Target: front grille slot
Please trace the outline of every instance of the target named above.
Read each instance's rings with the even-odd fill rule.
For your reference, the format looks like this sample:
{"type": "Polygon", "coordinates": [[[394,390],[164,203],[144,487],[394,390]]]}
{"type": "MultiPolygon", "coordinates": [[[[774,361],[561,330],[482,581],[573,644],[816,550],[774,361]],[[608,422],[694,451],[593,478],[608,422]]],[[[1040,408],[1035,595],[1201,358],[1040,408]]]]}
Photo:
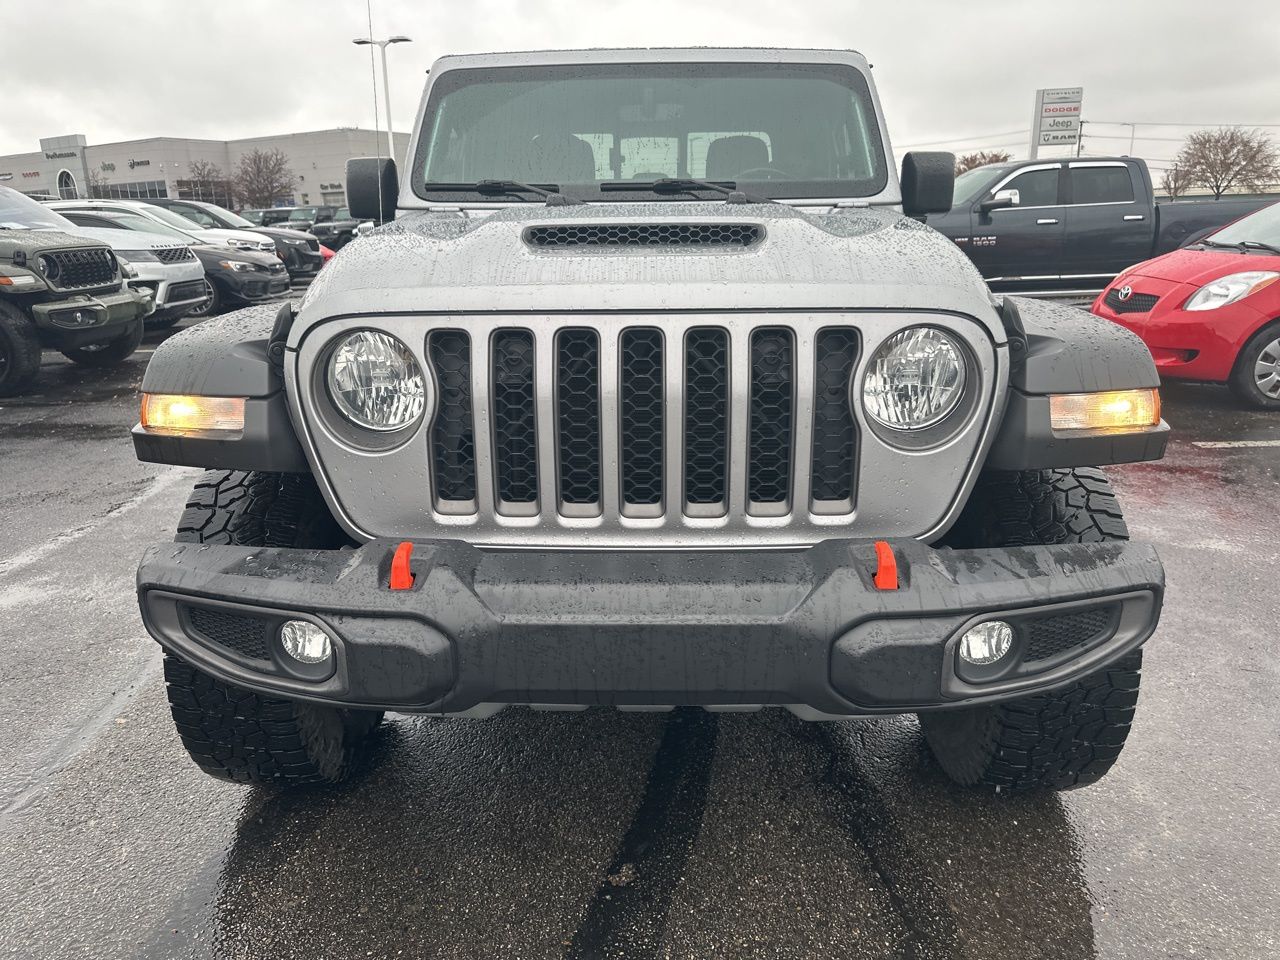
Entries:
{"type": "Polygon", "coordinates": [[[115,282],[117,269],[114,255],[104,247],[49,252],[41,255],[38,261],[47,261],[48,267],[42,262],[41,267],[52,286],[59,290],[85,289],[104,286],[115,282]]]}
{"type": "Polygon", "coordinates": [[[194,260],[196,258],[188,246],[176,246],[174,247],[157,249],[152,251],[159,261],[168,264],[185,262],[194,260]]]}
{"type": "Polygon", "coordinates": [[[692,512],[699,515],[719,515],[727,504],[729,412],[729,345],[727,332],[720,329],[701,328],[689,331],[685,343],[685,405],[684,412],[685,458],[685,499],[692,512]]]}
{"type": "Polygon", "coordinates": [[[748,456],[748,497],[752,504],[775,504],[785,506],[789,498],[794,424],[794,347],[791,331],[781,328],[763,328],[753,332],[751,340],[750,425],[748,456]]]}
{"type": "Polygon", "coordinates": [[[642,508],[660,506],[663,501],[665,406],[663,393],[664,379],[664,345],[661,331],[649,328],[625,330],[620,339],[620,433],[622,498],[625,505],[642,508]]]}
{"type": "Polygon", "coordinates": [[[269,641],[274,619],[192,605],[184,606],[187,621],[192,631],[207,641],[249,660],[266,661],[270,660],[269,641]]]}
{"type": "Polygon", "coordinates": [[[816,339],[813,434],[812,438],[811,499],[816,511],[831,512],[826,508],[851,509],[858,433],[851,406],[850,385],[858,353],[858,338],[855,330],[829,328],[819,332],[816,339]]]}
{"type": "Polygon", "coordinates": [[[1105,294],[1104,303],[1117,314],[1149,313],[1155,307],[1159,299],[1158,295],[1139,293],[1133,293],[1126,301],[1120,298],[1119,288],[1112,288],[1105,294]]]}
{"type": "Polygon", "coordinates": [[[557,338],[556,402],[560,501],[565,506],[595,506],[597,513],[601,496],[600,447],[600,352],[598,335],[593,330],[562,330],[557,338]]]}
{"type": "Polygon", "coordinates": [[[495,481],[501,512],[529,512],[517,508],[521,505],[536,505],[538,497],[538,481],[534,341],[531,331],[518,329],[503,329],[494,334],[492,345],[492,389],[494,464],[495,481]]]}
{"type": "Polygon", "coordinates": [[[579,224],[531,227],[524,231],[525,242],[532,247],[543,249],[583,247],[685,247],[696,246],[730,248],[745,248],[759,242],[764,233],[759,225],[746,223],[658,223],[612,224],[579,224]]]}
{"type": "Polygon", "coordinates": [[[1051,659],[1102,638],[1112,632],[1119,610],[1118,604],[1067,613],[1042,616],[1025,621],[1023,627],[1026,639],[1026,647],[1023,657],[1023,662],[1037,662],[1051,659]]]}
{"type": "Polygon", "coordinates": [[[467,503],[474,501],[476,494],[475,454],[471,396],[471,348],[469,336],[462,330],[436,330],[429,335],[427,347],[438,398],[430,435],[432,477],[436,500],[467,503]]]}

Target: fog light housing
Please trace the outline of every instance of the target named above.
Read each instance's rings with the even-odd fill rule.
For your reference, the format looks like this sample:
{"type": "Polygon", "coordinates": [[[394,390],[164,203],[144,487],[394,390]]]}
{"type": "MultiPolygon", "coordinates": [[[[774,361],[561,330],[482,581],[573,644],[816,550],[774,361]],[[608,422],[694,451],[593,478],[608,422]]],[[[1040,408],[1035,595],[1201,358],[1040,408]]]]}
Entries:
{"type": "Polygon", "coordinates": [[[143,393],[140,424],[149,433],[172,436],[207,435],[214,437],[227,437],[240,434],[245,428],[245,398],[143,393]]]}
{"type": "Polygon", "coordinates": [[[1006,621],[994,620],[978,624],[968,629],[961,637],[959,648],[959,656],[967,663],[977,666],[987,666],[995,663],[1007,656],[1012,648],[1014,635],[1012,627],[1006,621]]]}
{"type": "Polygon", "coordinates": [[[332,655],[332,643],[327,633],[319,627],[309,621],[297,620],[287,620],[280,627],[279,636],[281,647],[287,655],[302,664],[313,665],[327,662],[332,655]]]}

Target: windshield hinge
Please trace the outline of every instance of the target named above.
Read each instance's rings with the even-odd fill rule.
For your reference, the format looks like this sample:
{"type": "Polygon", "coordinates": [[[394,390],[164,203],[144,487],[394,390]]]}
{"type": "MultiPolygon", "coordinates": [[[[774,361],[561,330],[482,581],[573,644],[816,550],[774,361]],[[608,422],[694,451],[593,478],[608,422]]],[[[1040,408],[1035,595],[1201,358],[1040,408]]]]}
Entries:
{"type": "Polygon", "coordinates": [[[1028,338],[1018,309],[1010,297],[1004,297],[1000,305],[1000,314],[1002,323],[1007,334],[1011,365],[1012,370],[1020,369],[1025,362],[1028,350],[1028,338]]]}
{"type": "Polygon", "coordinates": [[[267,354],[269,362],[279,371],[283,371],[285,347],[291,327],[296,315],[292,302],[287,302],[279,309],[267,346],[267,354]]]}

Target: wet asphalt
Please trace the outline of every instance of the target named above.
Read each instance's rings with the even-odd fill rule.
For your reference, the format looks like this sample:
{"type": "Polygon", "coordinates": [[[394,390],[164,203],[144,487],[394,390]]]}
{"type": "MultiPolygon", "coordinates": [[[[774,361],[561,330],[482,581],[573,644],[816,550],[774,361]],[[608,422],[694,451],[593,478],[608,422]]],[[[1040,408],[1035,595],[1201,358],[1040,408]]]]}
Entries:
{"type": "Polygon", "coordinates": [[[1280,492],[1280,417],[1241,411],[1222,388],[1173,385],[1164,394],[1175,436],[1166,461],[1113,470],[1134,537],[1155,541],[1168,570],[1168,594],[1162,626],[1148,648],[1138,719],[1120,763],[1100,784],[1065,795],[985,796],[952,787],[929,758],[913,719],[806,725],[784,713],[552,714],[513,708],[485,722],[392,717],[378,739],[375,764],[358,782],[328,790],[283,795],[210,781],[187,760],[167,716],[156,647],[142,630],[132,580],[143,546],[168,539],[197,471],[136,463],[128,437],[152,336],[141,353],[114,371],[84,371],[48,353],[36,393],[0,405],[0,956],[31,958],[596,958],[1269,958],[1280,956],[1280,669],[1280,555],[1275,518],[1280,492]],[[1273,446],[1200,446],[1263,441],[1273,446]]]}

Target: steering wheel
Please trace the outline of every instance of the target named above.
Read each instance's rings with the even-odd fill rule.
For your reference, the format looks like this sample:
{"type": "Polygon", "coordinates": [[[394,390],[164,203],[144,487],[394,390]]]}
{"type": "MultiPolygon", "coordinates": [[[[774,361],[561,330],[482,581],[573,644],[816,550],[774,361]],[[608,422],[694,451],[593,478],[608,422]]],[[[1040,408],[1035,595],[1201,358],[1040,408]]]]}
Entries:
{"type": "Polygon", "coordinates": [[[776,178],[781,179],[795,179],[794,175],[786,171],[776,168],[765,166],[761,166],[739,172],[734,179],[739,180],[748,180],[757,179],[772,180],[776,178]]]}

